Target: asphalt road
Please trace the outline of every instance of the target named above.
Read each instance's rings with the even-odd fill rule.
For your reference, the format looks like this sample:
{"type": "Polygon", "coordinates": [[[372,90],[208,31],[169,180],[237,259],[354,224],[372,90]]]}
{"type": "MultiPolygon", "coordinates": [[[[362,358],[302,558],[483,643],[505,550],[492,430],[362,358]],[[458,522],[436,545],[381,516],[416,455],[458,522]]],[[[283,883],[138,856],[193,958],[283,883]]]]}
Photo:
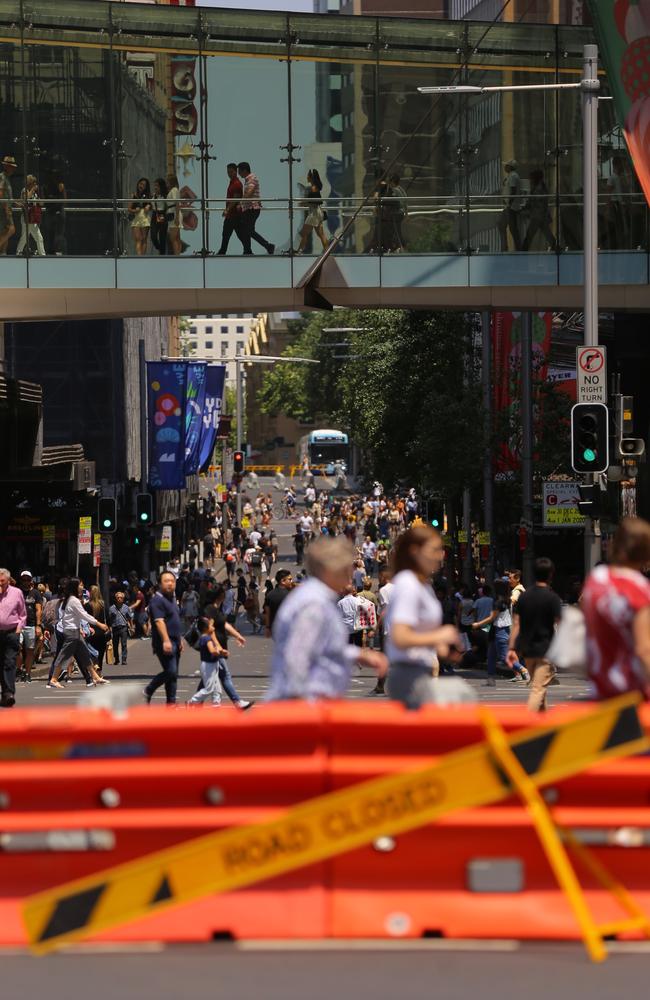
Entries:
{"type": "Polygon", "coordinates": [[[57,1000],[87,997],[91,989],[93,1000],[215,1000],[333,1000],[429,1000],[433,996],[445,1000],[507,1000],[524,996],[529,1000],[548,1000],[548,996],[610,1000],[645,995],[649,950],[642,945],[627,951],[618,944],[605,964],[591,965],[580,945],[522,945],[516,942],[472,942],[419,941],[398,943],[380,941],[347,945],[324,941],[323,946],[243,943],[128,950],[117,947],[84,950],[42,958],[0,951],[3,997],[57,1000]]]}
{"type": "MultiPolygon", "coordinates": [[[[272,646],[272,642],[259,635],[252,635],[252,630],[244,615],[239,618],[238,627],[246,637],[247,645],[242,649],[231,643],[230,667],[238,692],[243,699],[259,701],[267,690],[272,646]]],[[[19,683],[17,687],[17,704],[50,707],[58,704],[70,706],[86,691],[80,676],[63,690],[48,690],[45,685],[48,662],[37,671],[38,676],[31,684],[19,683]]],[[[124,682],[142,688],[159,667],[152,653],[150,641],[132,640],[129,644],[127,667],[116,665],[104,668],[105,677],[114,682],[124,682]]],[[[508,701],[523,703],[528,699],[528,689],[523,682],[512,683],[507,677],[497,679],[496,687],[485,687],[485,672],[459,670],[458,674],[471,684],[481,702],[490,703],[508,701]]],[[[291,539],[294,529],[294,521],[274,520],[273,526],[278,536],[279,560],[273,571],[283,568],[297,569],[291,539]]],[[[179,702],[187,701],[196,688],[199,662],[198,652],[188,648],[182,659],[178,693],[179,702]]],[[[552,688],[549,698],[550,705],[587,697],[587,684],[580,678],[562,675],[559,685],[552,688]]],[[[364,669],[353,674],[348,696],[355,699],[368,697],[376,682],[371,670],[364,669]]],[[[260,481],[260,488],[267,490],[272,487],[272,480],[266,479],[260,481]]],[[[154,700],[164,700],[164,689],[160,688],[154,700]]],[[[275,490],[276,505],[279,510],[280,493],[275,490]]]]}

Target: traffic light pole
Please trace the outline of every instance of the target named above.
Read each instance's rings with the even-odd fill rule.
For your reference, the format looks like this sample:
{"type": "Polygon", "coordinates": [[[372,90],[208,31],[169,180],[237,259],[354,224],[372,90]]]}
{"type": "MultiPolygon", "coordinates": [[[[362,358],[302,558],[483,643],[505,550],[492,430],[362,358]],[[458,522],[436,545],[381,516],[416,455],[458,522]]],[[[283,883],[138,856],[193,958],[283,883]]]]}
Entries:
{"type": "MultiPolygon", "coordinates": [[[[243,390],[241,364],[239,357],[237,357],[235,362],[236,368],[236,450],[243,450],[242,446],[243,442],[242,424],[243,414],[243,390]]],[[[237,523],[241,528],[242,512],[242,482],[237,482],[236,505],[237,523]]]]}
{"type": "MultiPolygon", "coordinates": [[[[583,54],[582,97],[583,133],[583,229],[584,275],[584,346],[594,346],[598,344],[598,279],[597,160],[598,72],[598,50],[596,45],[584,45],[583,54]]],[[[584,570],[585,576],[594,569],[601,558],[602,551],[599,519],[586,517],[584,532],[584,570]]],[[[586,485],[594,485],[594,475],[586,475],[584,481],[586,485]]]]}
{"type": "MultiPolygon", "coordinates": [[[[139,371],[140,415],[140,492],[145,494],[148,490],[148,451],[147,428],[147,391],[145,345],[144,339],[140,339],[138,343],[139,371]]],[[[150,557],[151,531],[154,525],[148,525],[145,534],[141,552],[142,564],[142,578],[148,580],[150,572],[150,557]]]]}
{"type": "Polygon", "coordinates": [[[526,546],[523,553],[522,568],[523,581],[526,587],[532,586],[534,579],[533,565],[534,561],[533,508],[533,460],[534,444],[532,367],[533,363],[532,340],[532,313],[524,310],[521,315],[521,416],[522,436],[521,459],[522,485],[522,523],[525,529],[526,546]]]}
{"type": "Polygon", "coordinates": [[[489,584],[493,584],[494,576],[494,515],[493,490],[492,422],[492,388],[491,365],[491,315],[489,311],[484,311],[481,318],[482,326],[482,388],[484,419],[487,435],[487,439],[484,457],[483,471],[484,531],[489,535],[488,556],[486,568],[486,579],[489,584]]]}

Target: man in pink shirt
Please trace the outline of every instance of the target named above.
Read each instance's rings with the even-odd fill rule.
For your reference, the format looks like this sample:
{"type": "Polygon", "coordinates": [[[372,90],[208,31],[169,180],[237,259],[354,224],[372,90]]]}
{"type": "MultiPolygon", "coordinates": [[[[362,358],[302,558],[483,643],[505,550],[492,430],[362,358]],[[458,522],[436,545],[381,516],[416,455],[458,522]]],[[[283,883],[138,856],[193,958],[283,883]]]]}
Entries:
{"type": "Polygon", "coordinates": [[[241,202],[241,212],[240,237],[244,246],[243,255],[252,255],[251,240],[253,240],[265,248],[268,254],[273,255],[276,246],[268,241],[256,231],[256,223],[261,212],[260,185],[258,177],[252,172],[250,164],[246,161],[238,163],[238,172],[243,181],[243,198],[241,202]]]}
{"type": "Polygon", "coordinates": [[[0,686],[1,690],[0,707],[14,707],[15,701],[16,662],[20,646],[20,634],[26,622],[26,608],[22,590],[10,584],[11,575],[8,569],[0,568],[0,686]]]}

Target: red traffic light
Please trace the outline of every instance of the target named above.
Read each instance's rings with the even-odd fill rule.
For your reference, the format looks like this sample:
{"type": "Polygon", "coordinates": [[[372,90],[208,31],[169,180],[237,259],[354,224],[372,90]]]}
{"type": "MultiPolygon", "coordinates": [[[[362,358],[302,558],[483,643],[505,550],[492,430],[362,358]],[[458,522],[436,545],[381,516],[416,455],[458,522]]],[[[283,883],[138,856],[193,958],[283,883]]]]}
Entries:
{"type": "Polygon", "coordinates": [[[245,454],[241,451],[235,451],[233,455],[233,468],[235,474],[239,474],[243,473],[245,465],[245,454]]]}

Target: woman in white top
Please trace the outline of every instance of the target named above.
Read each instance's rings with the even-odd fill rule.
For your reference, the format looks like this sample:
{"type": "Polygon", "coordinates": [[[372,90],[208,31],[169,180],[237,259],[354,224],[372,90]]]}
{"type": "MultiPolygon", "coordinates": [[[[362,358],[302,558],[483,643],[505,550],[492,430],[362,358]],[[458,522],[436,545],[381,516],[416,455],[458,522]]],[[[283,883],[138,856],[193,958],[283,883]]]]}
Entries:
{"type": "Polygon", "coordinates": [[[128,211],[131,218],[131,227],[133,235],[136,255],[145,255],[147,251],[147,244],[151,221],[152,202],[149,179],[142,176],[138,181],[131,201],[128,207],[128,211]]]}
{"type": "Polygon", "coordinates": [[[390,698],[403,702],[409,709],[434,700],[434,676],[438,669],[438,657],[448,658],[451,648],[459,648],[460,636],[454,625],[442,625],[442,609],[434,594],[430,581],[431,577],[442,566],[444,550],[440,534],[428,525],[419,525],[409,529],[398,538],[393,551],[393,583],[387,614],[388,631],[385,648],[390,663],[387,681],[387,690],[390,698]]]}
{"type": "Polygon", "coordinates": [[[92,660],[86,644],[81,635],[81,626],[83,621],[102,631],[108,632],[109,626],[99,621],[85,609],[79,599],[83,591],[83,584],[78,578],[72,577],[67,582],[64,595],[58,609],[60,630],[63,634],[63,641],[52,667],[52,677],[47,687],[61,687],[58,678],[63,665],[74,657],[86,681],[86,686],[92,686],[96,683],[91,674],[92,660]]]}
{"type": "Polygon", "coordinates": [[[174,255],[180,255],[182,250],[180,234],[181,219],[179,183],[178,178],[175,174],[169,174],[167,178],[167,183],[168,189],[166,198],[168,227],[167,233],[169,252],[174,255]]]}

